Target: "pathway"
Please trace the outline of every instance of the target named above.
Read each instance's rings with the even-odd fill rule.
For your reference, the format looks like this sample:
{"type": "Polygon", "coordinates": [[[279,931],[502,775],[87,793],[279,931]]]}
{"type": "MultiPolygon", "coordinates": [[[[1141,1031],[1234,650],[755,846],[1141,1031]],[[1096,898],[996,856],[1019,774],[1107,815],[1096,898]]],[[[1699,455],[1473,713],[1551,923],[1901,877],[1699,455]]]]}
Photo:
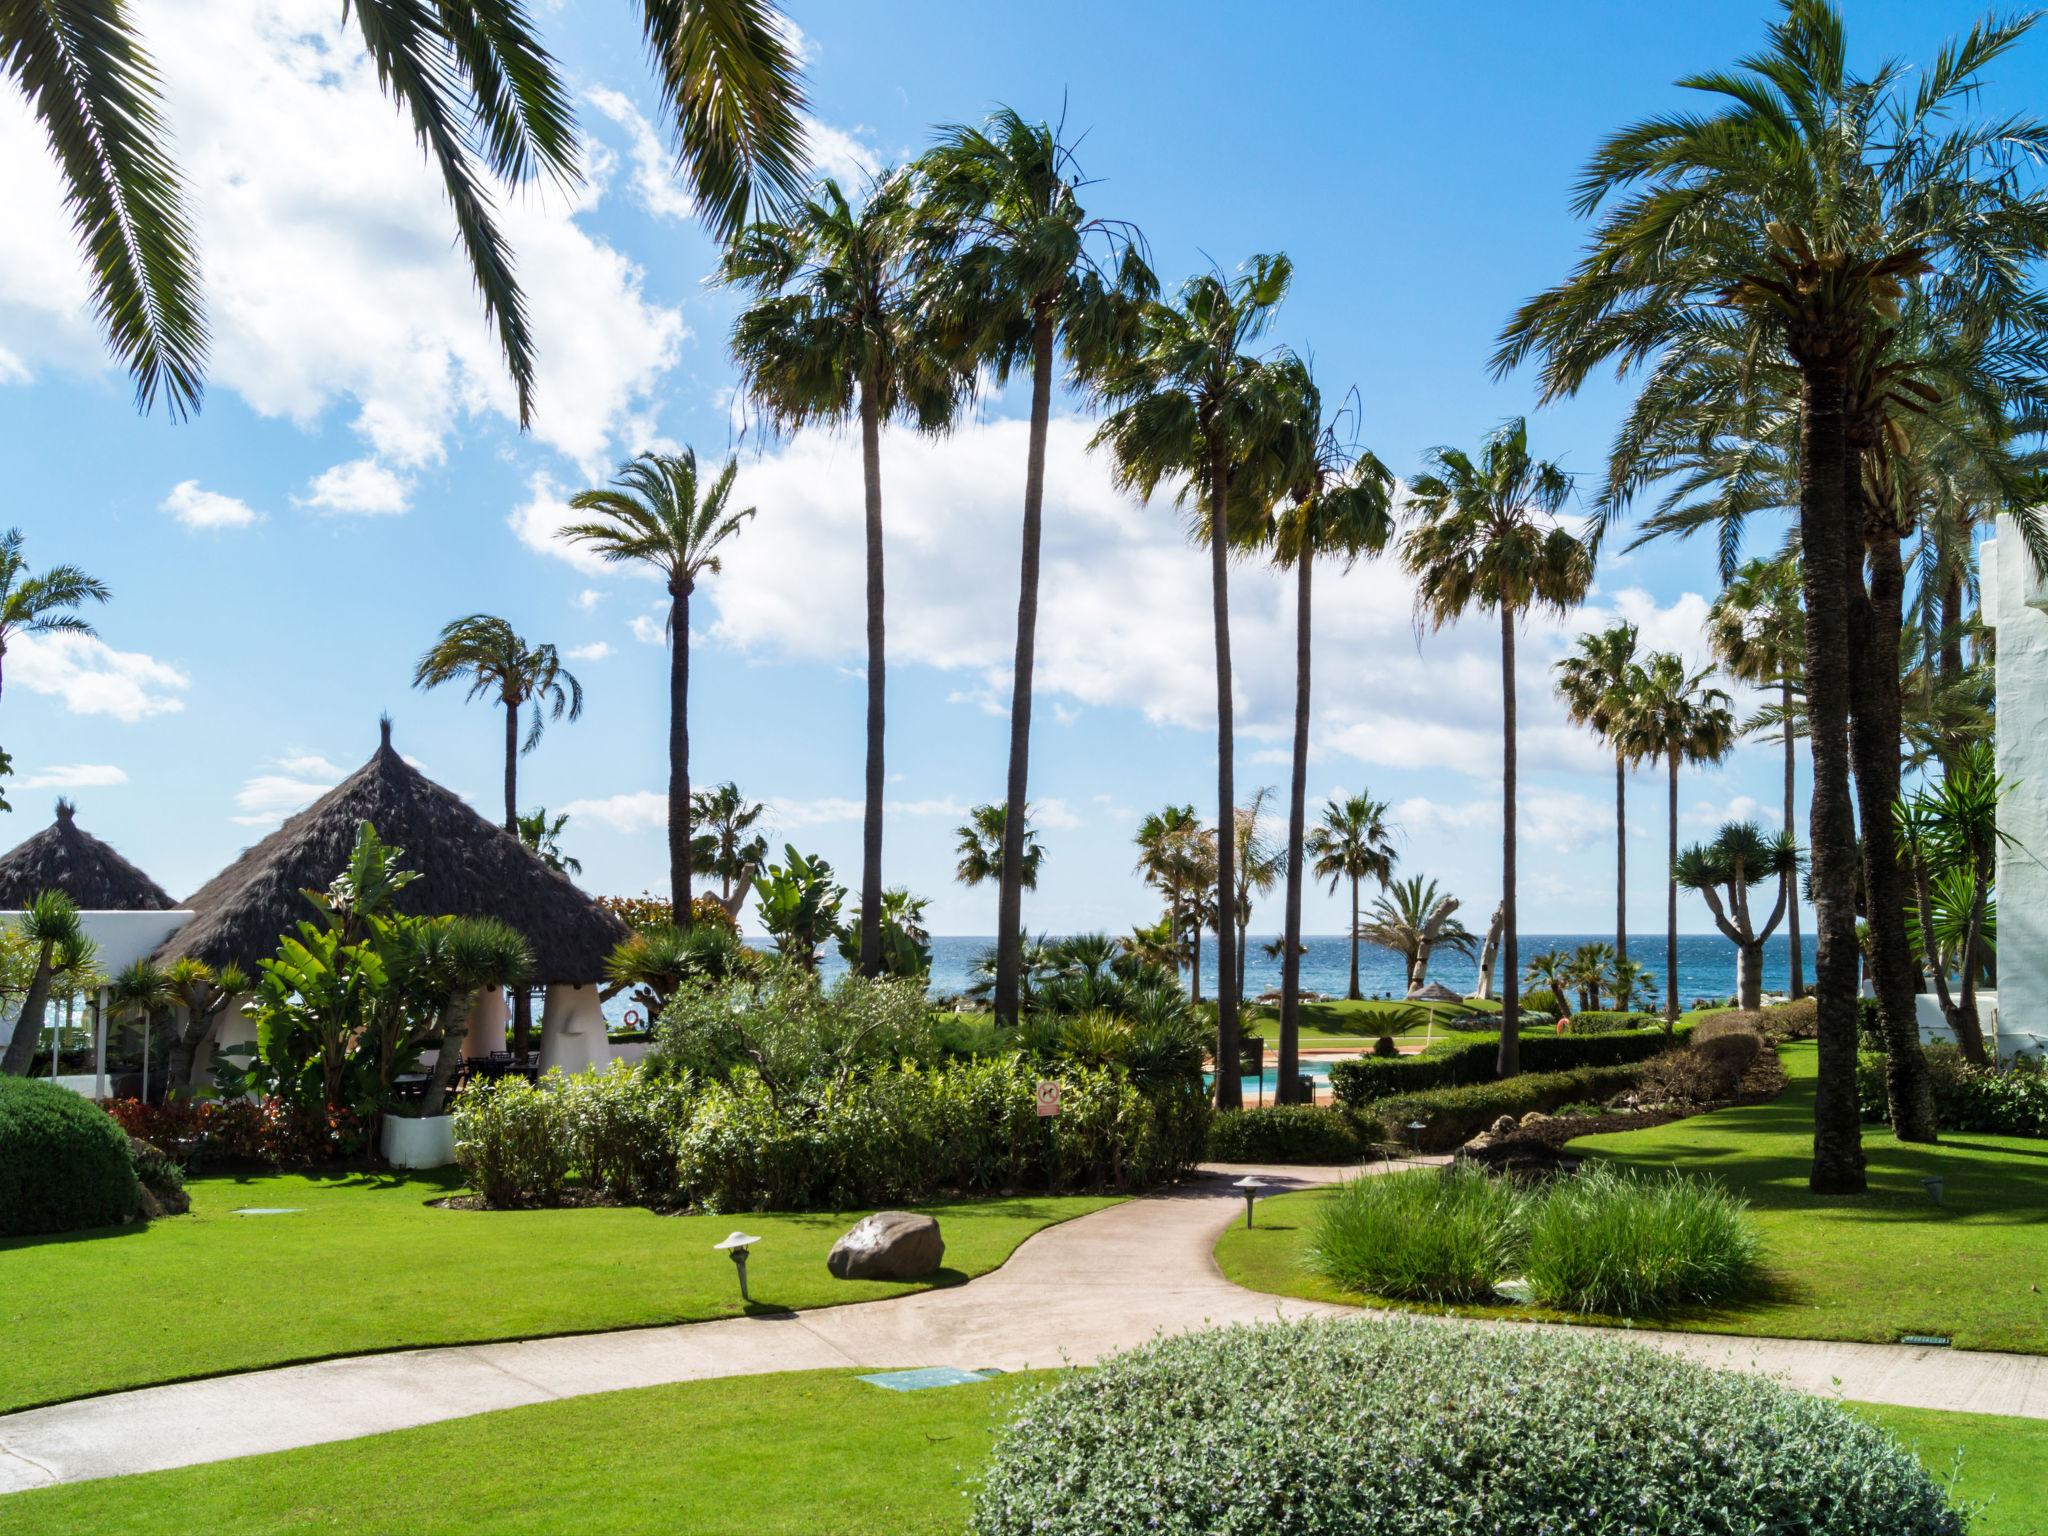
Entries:
{"type": "MultiPolygon", "coordinates": [[[[1091,1362],[1156,1335],[1214,1324],[1340,1314],[1353,1309],[1251,1293],[1225,1280],[1211,1258],[1215,1237],[1244,1207],[1227,1180],[1247,1170],[1219,1168],[1179,1189],[1110,1207],[1035,1234],[998,1270],[964,1285],[865,1304],[593,1335],[370,1355],[144,1389],[0,1416],[0,1493],[310,1445],[560,1398],[697,1379],[823,1368],[951,1365],[1009,1370],[1091,1362]]],[[[1653,1332],[1633,1332],[1636,1341],[1715,1365],[1768,1372],[1803,1390],[1908,1406],[2048,1418],[2048,1358],[1952,1350],[1653,1332]]],[[[1328,1182],[1350,1169],[1256,1170],[1278,1186],[1328,1182]]]]}

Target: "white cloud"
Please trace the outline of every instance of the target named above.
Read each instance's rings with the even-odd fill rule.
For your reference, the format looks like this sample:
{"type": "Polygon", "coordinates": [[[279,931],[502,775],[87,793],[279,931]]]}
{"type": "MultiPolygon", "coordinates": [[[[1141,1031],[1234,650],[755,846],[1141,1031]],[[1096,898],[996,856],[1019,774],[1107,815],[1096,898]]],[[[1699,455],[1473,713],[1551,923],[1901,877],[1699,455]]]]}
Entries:
{"type": "Polygon", "coordinates": [[[176,484],[161,504],[161,509],[172,514],[180,523],[189,528],[215,529],[251,526],[263,516],[241,500],[227,495],[202,489],[197,480],[189,479],[176,484]]]}
{"type": "MultiPolygon", "coordinates": [[[[588,576],[621,574],[649,580],[657,579],[652,567],[636,563],[621,566],[604,560],[584,544],[559,537],[561,528],[585,518],[572,509],[560,484],[545,472],[536,472],[528,480],[529,497],[508,515],[507,524],[527,548],[564,561],[588,576]]],[[[573,600],[578,608],[590,612],[606,600],[606,594],[586,587],[573,600]]]]}
{"type": "Polygon", "coordinates": [[[1041,830],[1071,830],[1082,826],[1082,818],[1062,799],[1054,797],[1031,802],[1031,818],[1041,830]]]}
{"type": "Polygon", "coordinates": [[[53,788],[65,789],[111,787],[127,784],[129,776],[116,765],[96,764],[70,764],[51,766],[21,780],[17,787],[22,790],[53,788]]]}
{"type": "Polygon", "coordinates": [[[645,645],[660,646],[666,642],[667,632],[663,619],[654,615],[643,614],[632,617],[628,626],[635,640],[645,645]]]}
{"type": "Polygon", "coordinates": [[[592,611],[602,600],[603,595],[599,590],[586,588],[579,592],[572,601],[579,610],[586,612],[592,611]]]}
{"type": "Polygon", "coordinates": [[[569,649],[566,654],[571,660],[588,661],[595,661],[604,659],[612,654],[613,647],[607,642],[601,640],[569,649]]]}
{"type": "Polygon", "coordinates": [[[286,774],[304,778],[325,780],[330,786],[345,776],[345,771],[323,755],[300,751],[295,751],[275,760],[275,766],[286,774]]]}
{"type": "Polygon", "coordinates": [[[239,825],[271,828],[319,797],[345,777],[343,770],[319,754],[294,750],[266,765],[266,770],[247,778],[235,796],[237,812],[230,820],[239,825]]]}
{"type": "Polygon", "coordinates": [[[73,633],[19,635],[9,646],[7,679],[34,692],[61,698],[70,712],[78,714],[107,714],[129,724],[150,716],[181,711],[185,701],[176,695],[190,686],[190,679],[177,668],[144,653],[116,650],[95,637],[73,633]]]}
{"type": "MultiPolygon", "coordinates": [[[[516,396],[454,239],[454,220],[406,120],[380,89],[353,20],[328,0],[144,0],[134,19],[158,66],[187,184],[210,308],[213,388],[238,392],[256,412],[311,426],[337,404],[352,409],[352,426],[380,461],[405,470],[439,460],[447,437],[469,419],[513,420],[516,396]]],[[[647,299],[640,269],[578,222],[606,195],[601,164],[573,195],[546,185],[499,193],[498,220],[516,252],[539,356],[533,436],[584,465],[600,467],[616,456],[687,334],[679,310],[647,299]]],[[[92,318],[82,265],[44,138],[17,92],[0,99],[0,192],[10,213],[0,237],[0,341],[20,374],[51,365],[96,372],[112,368],[92,318]]]]}
{"type": "Polygon", "coordinates": [[[1720,804],[1704,799],[1698,800],[1681,813],[1681,824],[1717,831],[1723,825],[1730,822],[1754,822],[1768,834],[1783,824],[1783,805],[1764,802],[1745,794],[1739,794],[1720,804]]]}
{"type": "Polygon", "coordinates": [[[406,512],[410,504],[410,483],[371,456],[332,466],[314,478],[309,487],[309,494],[299,503],[336,515],[394,515],[406,512]]]}
{"type": "Polygon", "coordinates": [[[652,217],[681,221],[692,217],[696,208],[692,197],[674,173],[674,160],[652,125],[624,94],[601,86],[587,91],[588,100],[604,115],[624,130],[633,171],[633,187],[637,203],[652,217]]]}
{"type": "Polygon", "coordinates": [[[578,822],[595,822],[620,833],[632,833],[663,829],[667,824],[667,794],[654,791],[641,791],[613,795],[608,797],[571,800],[559,808],[570,817],[572,825],[578,822]]]}
{"type": "Polygon", "coordinates": [[[858,137],[863,129],[843,130],[811,117],[806,123],[807,150],[814,167],[820,175],[832,178],[851,194],[880,170],[881,162],[875,151],[858,137]]]}

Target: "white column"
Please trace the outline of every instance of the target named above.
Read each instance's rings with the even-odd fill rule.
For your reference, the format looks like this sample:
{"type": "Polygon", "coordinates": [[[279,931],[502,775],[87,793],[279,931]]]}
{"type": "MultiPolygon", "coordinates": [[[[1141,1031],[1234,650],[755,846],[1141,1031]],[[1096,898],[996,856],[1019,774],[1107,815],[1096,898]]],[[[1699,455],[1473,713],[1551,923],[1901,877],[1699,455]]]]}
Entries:
{"type": "Polygon", "coordinates": [[[2000,930],[1996,1019],[1990,1007],[1979,1005],[1986,1036],[1995,1036],[2001,1054],[2048,1048],[2048,718],[2048,587],[2036,571],[2018,527],[2003,513],[1996,522],[1997,539],[1980,546],[1980,566],[1983,618],[1997,631],[1995,762],[2007,789],[1997,811],[2001,832],[2009,837],[1998,853],[1997,894],[2000,930]]]}
{"type": "Polygon", "coordinates": [[[548,985],[542,1015],[541,1069],[559,1068],[566,1073],[574,1073],[588,1067],[605,1065],[612,1057],[606,1022],[596,986],[548,985]]]}
{"type": "Polygon", "coordinates": [[[106,1020],[108,1001],[107,988],[101,987],[98,992],[95,1010],[94,1035],[95,1067],[95,1100],[104,1100],[107,1096],[106,1063],[106,1020]]]}

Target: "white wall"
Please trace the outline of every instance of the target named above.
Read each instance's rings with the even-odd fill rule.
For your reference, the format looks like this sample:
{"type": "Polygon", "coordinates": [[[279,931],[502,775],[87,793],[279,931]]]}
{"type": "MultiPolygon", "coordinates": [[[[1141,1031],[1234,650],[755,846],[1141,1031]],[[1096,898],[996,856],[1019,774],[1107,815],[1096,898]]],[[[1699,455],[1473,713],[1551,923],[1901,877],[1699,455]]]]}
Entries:
{"type": "Polygon", "coordinates": [[[1998,989],[2000,1036],[2048,1037],[2048,862],[2048,742],[2048,602],[2048,597],[2015,523],[2003,514],[1997,520],[1997,538],[1982,546],[1980,569],[1984,617],[1997,631],[1995,759],[2008,789],[1999,807],[1999,824],[2011,841],[2000,850],[1997,884],[1999,926],[1998,989]]]}

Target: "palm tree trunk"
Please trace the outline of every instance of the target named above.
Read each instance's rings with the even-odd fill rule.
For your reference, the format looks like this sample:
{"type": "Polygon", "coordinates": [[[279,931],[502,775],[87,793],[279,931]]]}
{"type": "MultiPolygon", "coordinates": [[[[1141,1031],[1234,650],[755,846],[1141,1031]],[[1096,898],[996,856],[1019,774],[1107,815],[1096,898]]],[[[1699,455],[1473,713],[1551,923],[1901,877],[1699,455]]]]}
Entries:
{"type": "Polygon", "coordinates": [[[997,1020],[1015,1022],[1020,1005],[1022,867],[1028,799],[1028,775],[1045,467],[1054,366],[1055,325],[1050,310],[1041,305],[1034,318],[1032,390],[1025,487],[1003,849],[999,880],[998,947],[994,1009],[997,1020]]]}
{"type": "Polygon", "coordinates": [[[1674,1026],[1679,1014],[1679,989],[1677,973],[1677,885],[1675,870],[1678,848],[1678,788],[1680,752],[1674,747],[1669,756],[1668,773],[1667,887],[1667,996],[1665,1012],[1667,1031],[1674,1026]]]}
{"type": "MultiPolygon", "coordinates": [[[[1893,834],[1893,809],[1900,795],[1902,710],[1899,656],[1903,616],[1904,573],[1898,538],[1880,529],[1867,545],[1870,579],[1867,595],[1863,584],[1864,540],[1851,539],[1844,578],[1850,617],[1852,672],[1851,751],[1863,836],[1863,869],[1871,938],[1872,969],[1886,1042],[1887,1100],[1894,1133],[1901,1141],[1932,1143],[1937,1139],[1931,1081],[1919,1040],[1915,999],[1918,977],[1905,924],[1907,893],[1893,834]]],[[[1852,486],[1846,500],[1857,510],[1852,524],[1861,524],[1862,495],[1852,486]]]]}
{"type": "Polygon", "coordinates": [[[503,779],[505,830],[517,837],[517,760],[519,753],[519,704],[509,699],[506,703],[505,740],[505,761],[503,779]]]}
{"type": "Polygon", "coordinates": [[[1616,952],[1618,961],[1627,961],[1626,882],[1626,806],[1625,801],[1626,769],[1623,755],[1617,750],[1615,775],[1616,793],[1617,857],[1616,916],[1616,952]]]}
{"type": "Polygon", "coordinates": [[[1800,528],[1806,620],[1806,671],[1814,786],[1809,810],[1811,855],[1816,906],[1816,970],[1818,1073],[1810,1189],[1821,1194],[1862,1193],[1866,1187],[1855,1071],[1858,1048],[1858,966],[1855,900],[1857,853],[1849,769],[1850,638],[1844,576],[1854,531],[1846,517],[1846,484],[1850,466],[1844,429],[1845,368],[1820,361],[1803,366],[1800,455],[1800,528]]]}
{"type": "Polygon", "coordinates": [[[1963,650],[1960,629],[1963,619],[1963,598],[1962,579],[1959,571],[1952,568],[1943,584],[1940,609],[1942,629],[1939,675],[1944,686],[1959,679],[1963,669],[1963,650]]]}
{"type": "Polygon", "coordinates": [[[1191,983],[1191,1002],[1198,1004],[1202,1001],[1201,988],[1201,936],[1202,930],[1199,912],[1192,920],[1191,983]]]}
{"type": "Polygon", "coordinates": [[[0,1057],[0,1073],[18,1076],[27,1074],[46,1022],[47,1004],[51,983],[54,945],[44,943],[39,950],[38,962],[32,974],[4,1057],[0,1057]]]}
{"type": "Polygon", "coordinates": [[[1502,1021],[1496,1074],[1504,1078],[1519,1073],[1519,970],[1516,883],[1517,772],[1514,609],[1504,601],[1500,606],[1504,733],[1503,756],[1503,956],[1502,1021]]]}
{"type": "MultiPolygon", "coordinates": [[[[1299,1102],[1299,1003],[1301,912],[1306,872],[1304,868],[1306,775],[1311,693],[1311,645],[1312,555],[1305,539],[1297,554],[1296,679],[1294,733],[1290,785],[1278,1061],[1275,1099],[1280,1104],[1299,1102]]],[[[1356,991],[1355,938],[1352,992],[1356,991]]]]}
{"type": "Polygon", "coordinates": [[[1233,683],[1228,616],[1228,461],[1226,445],[1218,438],[1211,447],[1210,478],[1211,504],[1210,550],[1218,720],[1218,931],[1219,983],[1217,1003],[1217,1048],[1216,1105],[1219,1109],[1238,1109],[1242,1103],[1238,1059],[1239,1036],[1237,996],[1230,982],[1236,971],[1234,911],[1235,856],[1233,683]]]}
{"type": "Polygon", "coordinates": [[[1350,878],[1351,896],[1351,921],[1350,970],[1348,996],[1353,1001],[1362,1000],[1360,981],[1360,946],[1359,927],[1360,921],[1359,878],[1355,875],[1350,878]]]}
{"type": "MultiPolygon", "coordinates": [[[[1789,834],[1796,827],[1796,746],[1792,719],[1793,691],[1789,675],[1781,681],[1781,709],[1783,714],[1784,776],[1783,826],[1789,834]]],[[[1801,894],[1796,872],[1788,871],[1783,878],[1788,885],[1787,902],[1790,971],[1791,975],[1790,996],[1794,1001],[1803,998],[1806,993],[1803,965],[1800,906],[1801,894]]]]}
{"type": "Polygon", "coordinates": [[[872,379],[863,380],[860,403],[865,507],[867,683],[865,797],[860,905],[860,950],[857,964],[862,975],[873,977],[881,972],[881,920],[885,707],[884,563],[879,445],[879,411],[872,379]]]}
{"type": "Polygon", "coordinates": [[[430,1070],[428,1082],[421,1101],[421,1115],[429,1117],[441,1114],[457,1067],[462,1059],[462,1046],[468,1031],[468,1014],[475,994],[464,991],[454,995],[443,1006],[435,1065],[430,1070]]]}
{"type": "Polygon", "coordinates": [[[692,842],[688,716],[689,670],[689,587],[684,585],[672,588],[670,625],[671,639],[668,812],[667,827],[672,904],[676,922],[685,928],[692,922],[692,842]]]}

